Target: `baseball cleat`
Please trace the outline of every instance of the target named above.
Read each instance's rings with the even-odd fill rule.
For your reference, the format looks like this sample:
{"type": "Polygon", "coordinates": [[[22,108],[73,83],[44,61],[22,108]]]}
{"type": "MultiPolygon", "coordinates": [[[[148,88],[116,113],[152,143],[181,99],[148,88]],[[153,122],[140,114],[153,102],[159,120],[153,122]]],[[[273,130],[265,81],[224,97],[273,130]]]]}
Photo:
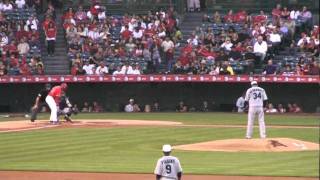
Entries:
{"type": "Polygon", "coordinates": [[[73,123],[73,122],[69,116],[66,116],[63,118],[67,121],[65,122],[73,123]]]}

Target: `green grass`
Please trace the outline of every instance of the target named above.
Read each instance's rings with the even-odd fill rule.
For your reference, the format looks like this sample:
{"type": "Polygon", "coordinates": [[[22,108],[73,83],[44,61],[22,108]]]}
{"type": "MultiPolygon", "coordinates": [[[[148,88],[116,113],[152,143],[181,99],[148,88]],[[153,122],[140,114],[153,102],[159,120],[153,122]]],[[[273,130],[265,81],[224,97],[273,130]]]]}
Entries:
{"type": "MultiPolygon", "coordinates": [[[[245,132],[245,128],[220,128],[198,127],[132,127],[126,128],[80,128],[58,129],[46,129],[14,133],[0,133],[0,170],[30,170],[53,171],[75,171],[98,172],[121,172],[144,173],[152,173],[157,159],[161,156],[161,146],[166,143],[176,145],[222,139],[242,138],[245,132]]],[[[200,152],[180,151],[176,150],[173,155],[178,156],[182,164],[185,174],[209,174],[242,175],[287,176],[302,176],[319,177],[319,151],[271,153],[254,153],[200,152]]],[[[190,124],[245,124],[246,119],[244,115],[217,113],[193,113],[183,114],[169,113],[147,114],[131,114],[109,113],[107,114],[84,114],[76,118],[121,119],[128,119],[165,120],[178,121],[190,124]]],[[[319,143],[319,129],[284,129],[268,128],[268,137],[286,137],[319,143]]],[[[267,124],[294,125],[318,125],[317,117],[313,116],[267,116],[267,124]]],[[[258,129],[255,129],[255,137],[258,137],[258,129]]]]}

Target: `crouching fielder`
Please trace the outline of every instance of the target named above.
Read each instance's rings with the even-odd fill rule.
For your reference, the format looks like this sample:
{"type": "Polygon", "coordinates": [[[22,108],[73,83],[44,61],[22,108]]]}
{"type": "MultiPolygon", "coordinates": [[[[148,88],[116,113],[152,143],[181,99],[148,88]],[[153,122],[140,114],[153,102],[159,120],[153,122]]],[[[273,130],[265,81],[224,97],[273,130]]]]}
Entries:
{"type": "Polygon", "coordinates": [[[60,101],[62,94],[64,94],[67,88],[67,84],[65,83],[63,83],[59,86],[54,86],[49,93],[45,100],[49,107],[51,111],[50,118],[50,122],[57,124],[58,122],[58,105],[60,101]]]}
{"type": "Polygon", "coordinates": [[[260,138],[266,138],[266,131],[264,117],[264,110],[263,108],[267,102],[267,96],[265,91],[263,88],[259,87],[256,81],[252,81],[250,86],[253,86],[246,91],[245,100],[245,105],[249,104],[248,119],[246,138],[250,139],[252,137],[254,122],[256,115],[258,116],[260,134],[260,138]]]}

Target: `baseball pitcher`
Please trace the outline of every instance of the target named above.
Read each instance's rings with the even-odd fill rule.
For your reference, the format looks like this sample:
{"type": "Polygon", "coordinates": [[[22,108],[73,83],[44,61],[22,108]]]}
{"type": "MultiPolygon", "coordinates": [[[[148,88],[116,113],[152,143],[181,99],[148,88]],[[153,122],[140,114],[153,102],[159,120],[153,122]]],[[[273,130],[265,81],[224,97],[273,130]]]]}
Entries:
{"type": "Polygon", "coordinates": [[[172,148],[171,146],[167,144],[168,145],[163,145],[162,151],[163,149],[164,156],[157,161],[157,163],[156,167],[154,171],[154,174],[156,174],[156,180],[181,180],[182,174],[182,170],[180,162],[176,157],[170,155],[172,148]]]}
{"type": "Polygon", "coordinates": [[[266,131],[264,119],[264,111],[263,107],[266,105],[268,99],[266,93],[264,89],[260,87],[258,87],[258,83],[256,81],[252,81],[250,86],[253,86],[246,91],[245,100],[245,105],[249,104],[248,119],[246,138],[249,139],[252,137],[254,121],[257,114],[258,117],[260,134],[260,138],[266,138],[266,131]]]}

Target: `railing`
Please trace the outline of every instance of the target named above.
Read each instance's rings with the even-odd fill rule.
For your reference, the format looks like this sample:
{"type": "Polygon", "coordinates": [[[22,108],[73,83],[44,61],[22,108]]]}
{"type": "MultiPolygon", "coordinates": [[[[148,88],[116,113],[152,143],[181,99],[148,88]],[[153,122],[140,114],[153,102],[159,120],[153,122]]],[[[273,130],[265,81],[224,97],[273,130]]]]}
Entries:
{"type": "Polygon", "coordinates": [[[236,75],[232,76],[228,75],[220,75],[216,76],[212,75],[113,75],[98,76],[96,75],[82,75],[78,76],[66,75],[44,75],[42,76],[0,76],[0,84],[15,83],[59,83],[63,82],[72,83],[150,83],[154,82],[161,83],[179,83],[188,82],[211,83],[248,83],[254,80],[263,83],[285,83],[308,84],[319,84],[320,80],[319,76],[284,76],[280,75],[272,76],[274,75],[266,76],[256,75],[252,76],[246,75],[236,75]]]}

